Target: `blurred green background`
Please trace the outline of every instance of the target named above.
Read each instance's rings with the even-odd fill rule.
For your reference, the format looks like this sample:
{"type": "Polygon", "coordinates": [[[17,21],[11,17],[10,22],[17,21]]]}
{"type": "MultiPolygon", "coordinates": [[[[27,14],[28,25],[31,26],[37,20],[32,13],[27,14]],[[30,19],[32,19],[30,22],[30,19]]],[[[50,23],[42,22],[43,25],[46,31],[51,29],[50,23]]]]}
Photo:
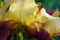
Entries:
{"type": "Polygon", "coordinates": [[[40,2],[44,4],[46,9],[48,10],[52,10],[58,8],[60,11],[60,0],[35,0],[36,3],[39,3],[40,2]]]}

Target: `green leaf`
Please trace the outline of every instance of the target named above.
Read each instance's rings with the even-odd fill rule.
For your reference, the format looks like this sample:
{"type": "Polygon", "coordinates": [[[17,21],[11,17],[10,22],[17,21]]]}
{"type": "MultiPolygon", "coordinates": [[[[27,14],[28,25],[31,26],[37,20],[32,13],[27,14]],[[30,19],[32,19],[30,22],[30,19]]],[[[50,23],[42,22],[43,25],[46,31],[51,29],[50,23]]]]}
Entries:
{"type": "Polygon", "coordinates": [[[53,36],[53,39],[56,40],[60,40],[58,36],[53,36]]]}
{"type": "Polygon", "coordinates": [[[8,11],[10,7],[11,6],[7,6],[9,7],[5,10],[8,11]]]}
{"type": "Polygon", "coordinates": [[[23,40],[24,39],[23,34],[24,33],[20,32],[19,33],[20,40],[23,40]]]}
{"type": "Polygon", "coordinates": [[[60,15],[59,16],[60,18],[60,15]]]}
{"type": "Polygon", "coordinates": [[[16,33],[14,36],[14,40],[20,40],[18,35],[16,33]]]}
{"type": "Polygon", "coordinates": [[[4,0],[0,0],[0,2],[4,2],[4,0]]]}
{"type": "Polygon", "coordinates": [[[4,6],[4,0],[0,0],[0,8],[4,6]]]}

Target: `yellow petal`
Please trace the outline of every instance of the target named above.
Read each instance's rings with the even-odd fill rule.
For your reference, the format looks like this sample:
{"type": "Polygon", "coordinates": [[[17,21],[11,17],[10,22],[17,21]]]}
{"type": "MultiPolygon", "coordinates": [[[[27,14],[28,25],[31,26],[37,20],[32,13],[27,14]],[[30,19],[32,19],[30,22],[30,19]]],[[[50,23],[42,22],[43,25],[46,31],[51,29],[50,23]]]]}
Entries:
{"type": "Polygon", "coordinates": [[[45,30],[52,36],[56,33],[60,32],[60,19],[55,19],[53,20],[49,21],[51,22],[46,23],[46,25],[44,27],[45,30]]]}
{"type": "Polygon", "coordinates": [[[34,4],[33,2],[35,1],[32,2],[32,0],[29,0],[28,1],[27,0],[23,2],[15,2],[11,5],[9,10],[8,13],[5,13],[6,16],[6,18],[4,17],[4,19],[6,20],[7,17],[7,20],[13,20],[18,22],[21,22],[22,24],[26,24],[27,21],[26,20],[28,19],[29,20],[29,17],[34,17],[35,11],[37,11],[38,10],[38,7],[36,5],[34,7],[33,4],[34,4]],[[25,2],[27,2],[26,4],[25,2]],[[33,3],[31,4],[31,2],[33,3]],[[31,5],[29,5],[30,3],[31,5]],[[26,7],[25,5],[27,5],[26,7]],[[33,7],[32,6],[33,6],[33,7]],[[27,8],[28,7],[28,8],[27,8]],[[7,16],[8,15],[8,16],[7,16]]]}
{"type": "Polygon", "coordinates": [[[47,13],[46,14],[46,10],[43,8],[42,7],[41,12],[40,10],[38,17],[37,15],[37,20],[40,22],[45,23],[50,21],[54,19],[60,19],[58,17],[54,17],[50,15],[47,13]]]}
{"type": "Polygon", "coordinates": [[[37,6],[35,2],[35,0],[23,0],[23,9],[26,10],[27,10],[36,6],[37,6]]]}
{"type": "Polygon", "coordinates": [[[52,16],[57,17],[59,17],[60,13],[58,10],[54,12],[52,16]]]}

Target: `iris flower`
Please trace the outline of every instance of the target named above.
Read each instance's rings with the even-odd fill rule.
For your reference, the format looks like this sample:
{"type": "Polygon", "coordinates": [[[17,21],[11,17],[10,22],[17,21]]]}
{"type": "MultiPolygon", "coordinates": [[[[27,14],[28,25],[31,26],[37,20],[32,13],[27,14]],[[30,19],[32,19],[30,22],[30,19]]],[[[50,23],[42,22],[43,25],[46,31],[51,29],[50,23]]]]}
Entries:
{"type": "MultiPolygon", "coordinates": [[[[39,39],[39,40],[41,39],[41,40],[52,40],[52,37],[60,32],[60,27],[59,26],[60,25],[60,18],[58,17],[60,13],[57,8],[56,10],[54,9],[54,10],[46,10],[44,6],[42,3],[39,3],[37,5],[34,0],[20,0],[20,1],[18,0],[19,2],[16,2],[17,0],[16,0],[15,1],[13,0],[13,3],[11,2],[9,3],[9,0],[8,1],[5,1],[5,6],[2,7],[0,10],[0,14],[2,15],[0,16],[0,40],[14,40],[14,34],[17,35],[18,38],[20,38],[18,40],[24,40],[24,35],[26,36],[25,34],[23,34],[23,32],[19,31],[20,29],[23,29],[24,31],[27,31],[25,29],[27,29],[32,23],[37,27],[35,28],[37,31],[35,35],[32,36],[34,37],[35,40],[35,36],[37,39],[39,39]],[[45,25],[41,27],[41,25],[38,25],[38,22],[40,22],[45,25]],[[10,6],[9,10],[6,12],[6,9],[8,6],[10,6]],[[38,21],[35,23],[35,21],[38,21]],[[40,28],[42,28],[40,29],[40,28]],[[58,13],[58,14],[57,13],[58,13]],[[57,14],[57,15],[56,14],[57,14]],[[9,39],[10,38],[10,39],[9,39]]],[[[33,26],[32,27],[33,27],[33,26]]],[[[32,30],[32,29],[31,29],[32,30]]]]}

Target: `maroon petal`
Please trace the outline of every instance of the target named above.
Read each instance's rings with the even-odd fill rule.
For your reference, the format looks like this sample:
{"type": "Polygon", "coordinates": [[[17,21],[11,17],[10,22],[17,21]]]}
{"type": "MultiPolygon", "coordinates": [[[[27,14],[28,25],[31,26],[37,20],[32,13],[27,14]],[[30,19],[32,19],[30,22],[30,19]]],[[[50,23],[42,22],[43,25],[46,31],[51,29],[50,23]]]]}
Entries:
{"type": "Polygon", "coordinates": [[[0,26],[0,40],[6,40],[6,39],[9,35],[10,34],[10,30],[9,30],[6,28],[2,26],[0,26]]]}
{"type": "Polygon", "coordinates": [[[44,8],[44,5],[42,3],[38,3],[38,5],[39,9],[44,8]]]}
{"type": "Polygon", "coordinates": [[[46,10],[47,13],[51,15],[58,9],[54,10],[46,10]]]}
{"type": "Polygon", "coordinates": [[[52,40],[52,37],[50,36],[48,32],[47,32],[43,29],[41,29],[40,33],[39,31],[37,37],[41,40],[52,40]]]}
{"type": "Polygon", "coordinates": [[[10,31],[11,30],[7,29],[13,25],[13,22],[11,21],[3,21],[5,22],[1,22],[0,25],[0,40],[6,40],[10,33],[10,31]]]}

